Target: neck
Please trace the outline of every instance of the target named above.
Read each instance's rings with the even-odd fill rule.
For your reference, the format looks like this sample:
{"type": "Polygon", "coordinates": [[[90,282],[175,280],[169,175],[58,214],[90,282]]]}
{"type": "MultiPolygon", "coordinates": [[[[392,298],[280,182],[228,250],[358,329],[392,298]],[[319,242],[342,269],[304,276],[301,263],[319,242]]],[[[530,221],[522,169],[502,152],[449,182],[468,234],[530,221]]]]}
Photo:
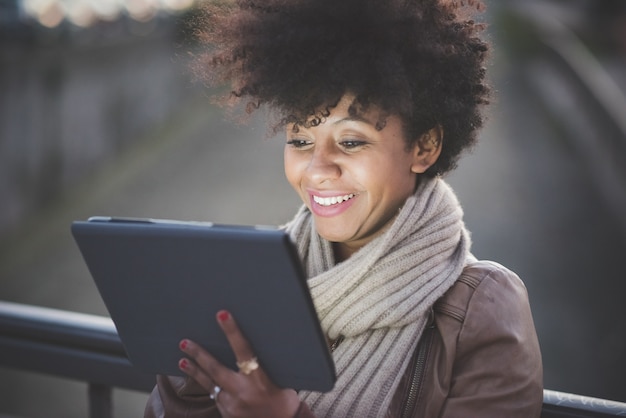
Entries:
{"type": "Polygon", "coordinates": [[[359,248],[352,248],[344,243],[334,242],[332,244],[333,253],[336,263],[340,263],[340,262],[344,261],[354,254],[359,248]]]}

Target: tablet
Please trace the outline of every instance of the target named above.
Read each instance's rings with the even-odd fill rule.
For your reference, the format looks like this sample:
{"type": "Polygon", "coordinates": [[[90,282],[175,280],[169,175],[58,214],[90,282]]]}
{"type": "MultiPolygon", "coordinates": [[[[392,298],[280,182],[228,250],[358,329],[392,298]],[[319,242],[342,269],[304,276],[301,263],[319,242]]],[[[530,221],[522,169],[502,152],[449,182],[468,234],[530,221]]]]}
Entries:
{"type": "Polygon", "coordinates": [[[237,370],[233,353],[215,318],[218,311],[224,309],[232,313],[243,333],[250,342],[261,366],[276,385],[297,390],[330,391],[336,379],[335,368],[312,301],[297,251],[286,232],[278,228],[222,225],[208,223],[145,219],[93,217],[86,221],[72,222],[71,231],[130,359],[134,366],[149,373],[172,375],[184,375],[178,368],[178,360],[184,356],[177,346],[184,337],[196,341],[228,367],[237,370]]]}

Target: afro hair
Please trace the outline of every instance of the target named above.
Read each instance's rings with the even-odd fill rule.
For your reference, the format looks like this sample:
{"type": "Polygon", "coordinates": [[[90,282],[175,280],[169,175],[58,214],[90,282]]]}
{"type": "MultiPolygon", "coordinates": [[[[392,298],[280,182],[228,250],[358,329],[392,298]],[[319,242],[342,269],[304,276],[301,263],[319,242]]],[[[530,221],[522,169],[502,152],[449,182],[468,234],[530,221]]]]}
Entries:
{"type": "MultiPolygon", "coordinates": [[[[248,112],[265,105],[277,112],[278,118],[274,126],[274,132],[293,122],[294,126],[320,123],[345,93],[355,96],[350,112],[363,112],[373,105],[382,110],[382,114],[397,114],[402,119],[409,146],[431,128],[438,126],[444,131],[442,152],[438,160],[424,175],[431,176],[441,175],[455,168],[460,154],[475,143],[478,129],[483,125],[482,107],[489,102],[490,89],[486,82],[485,64],[490,46],[480,36],[485,26],[473,19],[484,7],[479,1],[411,0],[224,0],[207,4],[199,28],[200,39],[208,48],[198,58],[196,70],[213,85],[231,84],[230,98],[244,103],[248,112]]],[[[384,130],[384,119],[377,126],[384,130]]]]}

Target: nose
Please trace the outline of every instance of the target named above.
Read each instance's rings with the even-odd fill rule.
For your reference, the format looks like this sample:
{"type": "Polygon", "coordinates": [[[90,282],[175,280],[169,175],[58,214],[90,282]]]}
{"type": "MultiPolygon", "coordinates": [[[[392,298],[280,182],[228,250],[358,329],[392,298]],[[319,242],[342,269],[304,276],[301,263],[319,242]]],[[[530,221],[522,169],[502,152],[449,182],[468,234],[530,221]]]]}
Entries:
{"type": "Polygon", "coordinates": [[[316,184],[320,184],[337,179],[341,176],[341,167],[339,163],[337,153],[328,146],[317,146],[312,153],[307,169],[307,173],[310,179],[316,184]]]}

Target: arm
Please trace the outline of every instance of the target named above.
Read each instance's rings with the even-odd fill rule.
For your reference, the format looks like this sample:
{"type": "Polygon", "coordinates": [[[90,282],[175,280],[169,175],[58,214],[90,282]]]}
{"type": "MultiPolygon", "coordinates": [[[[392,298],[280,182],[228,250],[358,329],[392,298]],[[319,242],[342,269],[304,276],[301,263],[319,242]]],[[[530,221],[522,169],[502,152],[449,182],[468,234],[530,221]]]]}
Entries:
{"type": "Polygon", "coordinates": [[[542,403],[543,390],[541,354],[531,313],[526,289],[520,279],[513,273],[501,266],[490,262],[490,267],[478,269],[485,276],[480,281],[468,304],[465,318],[457,342],[453,374],[448,397],[444,405],[442,417],[468,416],[524,418],[539,417],[542,403]]]}

